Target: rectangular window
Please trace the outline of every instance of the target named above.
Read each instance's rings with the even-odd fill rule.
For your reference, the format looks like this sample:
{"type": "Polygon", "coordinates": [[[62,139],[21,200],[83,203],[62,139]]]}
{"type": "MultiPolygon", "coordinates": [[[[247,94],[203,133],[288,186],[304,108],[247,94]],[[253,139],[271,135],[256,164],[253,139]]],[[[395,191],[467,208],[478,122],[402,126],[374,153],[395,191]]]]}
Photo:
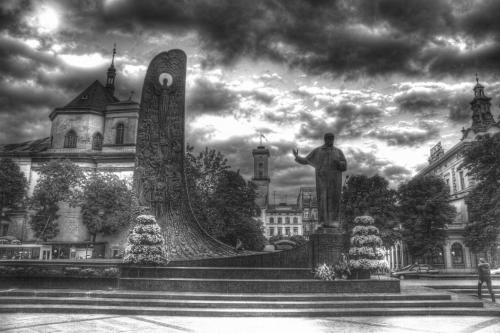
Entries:
{"type": "Polygon", "coordinates": [[[274,236],[274,228],[272,227],[270,228],[269,229],[269,236],[274,236]]]}
{"type": "Polygon", "coordinates": [[[286,224],[290,224],[290,217],[285,217],[285,222],[286,224]]]}
{"type": "Polygon", "coordinates": [[[286,228],[285,229],[285,234],[288,236],[290,236],[290,228],[288,227],[286,228]]]}
{"type": "Polygon", "coordinates": [[[278,229],[278,235],[281,236],[282,234],[282,229],[280,226],[278,229]]]}
{"type": "Polygon", "coordinates": [[[278,223],[277,221],[278,224],[282,224],[282,217],[278,217],[278,221],[277,219],[278,223]]]}
{"type": "Polygon", "coordinates": [[[448,187],[450,195],[452,193],[452,189],[450,185],[450,179],[448,178],[446,178],[445,181],[448,187]]]}
{"type": "Polygon", "coordinates": [[[294,235],[298,235],[299,231],[299,228],[298,227],[294,227],[293,229],[293,233],[294,235]]]}
{"type": "Polygon", "coordinates": [[[1,235],[3,236],[7,236],[8,234],[8,229],[9,225],[7,224],[2,224],[1,229],[1,235]]]}
{"type": "Polygon", "coordinates": [[[461,190],[464,190],[465,188],[465,184],[464,173],[463,171],[459,171],[460,185],[461,190]]]}
{"type": "Polygon", "coordinates": [[[269,224],[274,224],[274,219],[275,218],[271,217],[269,219],[269,224]]]}

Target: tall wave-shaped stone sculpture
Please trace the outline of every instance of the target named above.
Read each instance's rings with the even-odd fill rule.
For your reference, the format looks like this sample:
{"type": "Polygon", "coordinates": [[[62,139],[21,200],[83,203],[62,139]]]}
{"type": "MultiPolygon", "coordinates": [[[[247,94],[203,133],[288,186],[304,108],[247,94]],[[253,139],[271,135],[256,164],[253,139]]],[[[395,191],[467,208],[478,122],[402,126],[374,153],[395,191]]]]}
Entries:
{"type": "Polygon", "coordinates": [[[193,214],[187,190],[184,168],[185,142],[184,136],[185,108],[186,54],[181,50],[172,50],[158,54],[151,62],[145,77],[142,94],[138,125],[134,179],[134,187],[140,205],[148,207],[155,216],[162,229],[165,239],[169,259],[183,259],[225,256],[238,254],[234,249],[216,240],[207,234],[201,227],[193,214]]]}

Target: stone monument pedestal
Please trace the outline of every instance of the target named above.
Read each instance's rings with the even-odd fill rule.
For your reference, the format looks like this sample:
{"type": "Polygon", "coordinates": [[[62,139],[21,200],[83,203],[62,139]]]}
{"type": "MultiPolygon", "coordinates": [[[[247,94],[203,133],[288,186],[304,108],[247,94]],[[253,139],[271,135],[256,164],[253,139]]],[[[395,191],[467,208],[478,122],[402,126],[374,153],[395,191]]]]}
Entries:
{"type": "Polygon", "coordinates": [[[310,236],[310,240],[312,243],[312,254],[313,268],[315,268],[319,265],[325,263],[329,265],[333,265],[337,264],[343,251],[343,237],[344,235],[340,228],[332,226],[321,226],[310,236]]]}

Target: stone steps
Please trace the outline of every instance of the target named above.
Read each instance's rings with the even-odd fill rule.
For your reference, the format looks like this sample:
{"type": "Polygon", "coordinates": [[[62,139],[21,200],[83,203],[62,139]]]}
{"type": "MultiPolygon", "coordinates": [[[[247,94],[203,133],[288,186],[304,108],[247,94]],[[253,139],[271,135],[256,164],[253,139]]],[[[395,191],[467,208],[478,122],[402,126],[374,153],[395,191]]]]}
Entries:
{"type": "Polygon", "coordinates": [[[265,309],[302,309],[325,308],[343,308],[347,307],[356,308],[399,308],[430,307],[434,308],[441,307],[471,308],[482,307],[482,303],[475,301],[426,300],[414,301],[416,300],[384,300],[358,301],[345,300],[335,301],[279,301],[215,300],[164,300],[160,299],[152,300],[139,300],[116,298],[97,298],[75,297],[71,298],[61,297],[1,297],[2,304],[23,304],[36,305],[49,304],[54,305],[63,302],[67,304],[80,305],[118,306],[153,307],[182,308],[230,308],[234,309],[245,308],[250,309],[254,308],[265,309]]]}
{"type": "Polygon", "coordinates": [[[305,302],[318,301],[322,302],[327,301],[372,301],[395,300],[417,301],[428,300],[451,300],[451,294],[425,293],[416,294],[386,293],[358,294],[273,294],[269,293],[263,294],[247,294],[197,293],[175,292],[126,291],[124,290],[115,290],[105,291],[61,290],[49,289],[45,290],[31,289],[12,289],[10,290],[0,290],[0,297],[40,297],[93,298],[109,298],[132,299],[136,300],[145,299],[182,300],[209,300],[232,301],[236,300],[245,301],[280,301],[287,302],[300,301],[305,302]]]}
{"type": "Polygon", "coordinates": [[[493,315],[500,316],[500,309],[484,308],[482,302],[475,300],[454,299],[448,294],[431,293],[417,294],[386,293],[382,294],[318,294],[289,294],[285,295],[269,294],[247,294],[158,292],[113,290],[109,291],[58,290],[2,290],[0,294],[0,313],[15,312],[42,313],[89,313],[131,315],[210,316],[252,316],[265,317],[269,316],[304,317],[335,316],[377,316],[430,315],[493,315]]]}
{"type": "Polygon", "coordinates": [[[382,308],[378,307],[356,308],[347,307],[339,308],[272,309],[252,308],[246,308],[242,309],[232,308],[225,309],[217,308],[213,309],[201,308],[171,308],[149,307],[111,306],[85,305],[62,304],[50,305],[0,304],[0,313],[72,313],[134,315],[190,316],[227,317],[319,317],[325,316],[330,317],[355,316],[382,316],[439,315],[437,316],[450,315],[485,316],[500,316],[500,311],[496,309],[472,308],[458,308],[453,306],[436,308],[428,307],[419,307],[407,308],[403,307],[393,308],[382,308]]]}

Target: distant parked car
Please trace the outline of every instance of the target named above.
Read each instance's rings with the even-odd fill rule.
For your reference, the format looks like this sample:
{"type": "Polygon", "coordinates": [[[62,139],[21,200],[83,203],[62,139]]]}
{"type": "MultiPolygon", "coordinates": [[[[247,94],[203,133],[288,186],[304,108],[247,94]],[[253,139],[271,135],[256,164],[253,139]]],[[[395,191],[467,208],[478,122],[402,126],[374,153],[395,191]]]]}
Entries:
{"type": "Polygon", "coordinates": [[[413,264],[404,267],[396,271],[392,271],[391,274],[392,277],[396,277],[400,279],[404,279],[410,277],[418,277],[418,275],[423,274],[437,274],[439,271],[435,268],[430,265],[426,264],[413,264]]]}
{"type": "Polygon", "coordinates": [[[500,266],[498,267],[497,267],[493,269],[490,270],[490,272],[493,276],[494,275],[500,274],[500,266]]]}

